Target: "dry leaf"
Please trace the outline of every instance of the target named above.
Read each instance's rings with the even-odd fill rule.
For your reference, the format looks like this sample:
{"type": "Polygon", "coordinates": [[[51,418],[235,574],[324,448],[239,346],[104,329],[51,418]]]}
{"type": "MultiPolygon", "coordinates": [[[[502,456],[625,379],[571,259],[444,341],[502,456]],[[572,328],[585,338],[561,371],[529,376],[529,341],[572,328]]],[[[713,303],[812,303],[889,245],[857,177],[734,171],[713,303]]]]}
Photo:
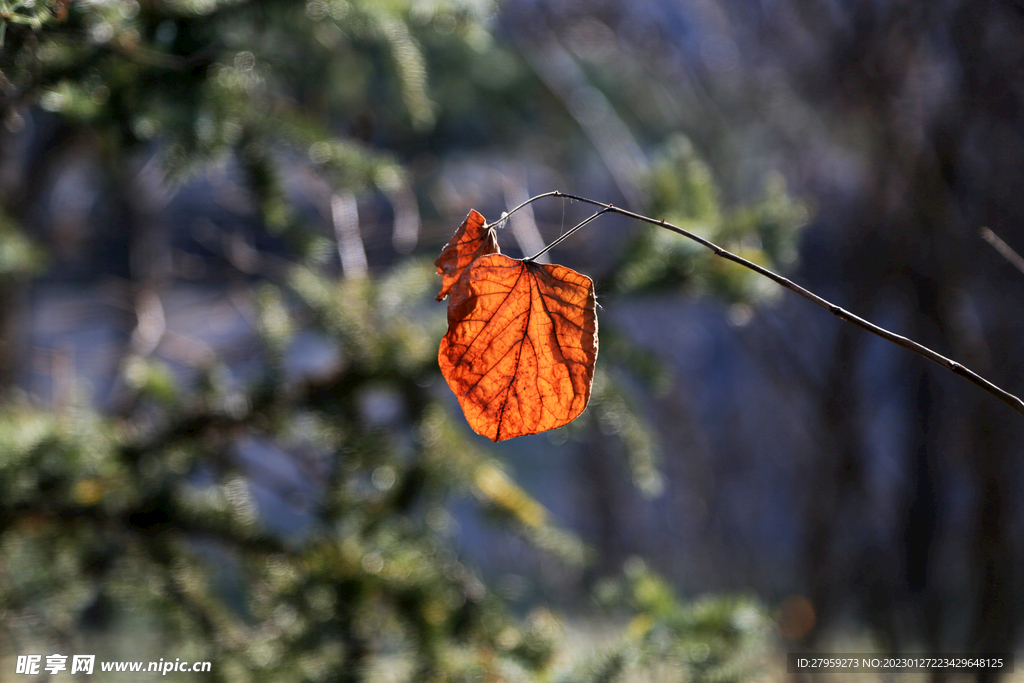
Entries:
{"type": "Polygon", "coordinates": [[[495,441],[551,430],[574,420],[585,408],[590,396],[597,351],[596,299],[591,279],[564,266],[515,260],[496,253],[476,258],[444,292],[451,291],[448,313],[449,329],[439,348],[439,366],[451,389],[455,392],[468,422],[476,432],[495,441]]]}

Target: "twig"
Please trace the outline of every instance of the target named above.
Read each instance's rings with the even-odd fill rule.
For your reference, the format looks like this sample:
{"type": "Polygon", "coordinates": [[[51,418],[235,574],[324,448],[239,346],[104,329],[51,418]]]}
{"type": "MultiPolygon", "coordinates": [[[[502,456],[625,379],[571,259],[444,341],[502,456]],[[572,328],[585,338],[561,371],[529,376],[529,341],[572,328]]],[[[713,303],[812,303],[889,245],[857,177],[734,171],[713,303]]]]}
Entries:
{"type": "Polygon", "coordinates": [[[989,228],[983,227],[980,231],[981,237],[991,245],[1010,263],[1024,274],[1024,259],[989,228]]]}
{"type": "Polygon", "coordinates": [[[614,210],[610,207],[598,211],[569,230],[548,245],[534,256],[524,259],[526,261],[534,261],[538,258],[546,253],[575,233],[605,213],[614,210]]]}
{"type": "Polygon", "coordinates": [[[485,228],[490,228],[505,220],[510,216],[526,206],[542,198],[562,196],[562,194],[558,191],[550,191],[530,198],[521,203],[509,211],[505,213],[496,221],[484,225],[485,228]]]}
{"type": "MultiPolygon", "coordinates": [[[[558,191],[552,191],[534,197],[512,210],[508,215],[540,198],[553,197],[569,199],[601,207],[600,211],[566,234],[570,234],[603,213],[615,213],[654,225],[681,235],[711,250],[716,255],[760,274],[827,310],[834,315],[890,342],[914,352],[966,379],[999,399],[1024,416],[1024,401],[994,384],[963,365],[944,356],[917,342],[887,330],[841,308],[807,289],[776,273],[728,251],[700,236],[662,220],[658,220],[602,202],[558,191]]],[[[548,247],[549,249],[561,241],[564,236],[548,247]]],[[[1024,271],[1024,259],[1020,268],[1024,271]]]]}

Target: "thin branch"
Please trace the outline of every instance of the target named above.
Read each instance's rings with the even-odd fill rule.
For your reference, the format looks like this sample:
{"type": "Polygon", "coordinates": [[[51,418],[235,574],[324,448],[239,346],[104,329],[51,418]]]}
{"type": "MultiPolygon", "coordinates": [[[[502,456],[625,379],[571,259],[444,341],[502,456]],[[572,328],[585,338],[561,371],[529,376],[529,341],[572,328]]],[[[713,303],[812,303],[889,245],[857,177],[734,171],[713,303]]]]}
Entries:
{"type": "Polygon", "coordinates": [[[222,42],[218,40],[188,55],[182,56],[166,54],[124,39],[110,41],[111,48],[126,58],[140,65],[178,72],[186,72],[208,62],[212,62],[216,55],[224,46],[222,42]]]}
{"type": "Polygon", "coordinates": [[[610,207],[601,210],[595,213],[566,232],[535,255],[523,260],[528,261],[534,261],[541,256],[546,253],[594,220],[605,213],[614,210],[610,207]]]}
{"type": "Polygon", "coordinates": [[[886,340],[916,353],[966,379],[996,397],[1024,416],[1024,401],[994,384],[963,365],[944,356],[917,342],[887,330],[847,311],[788,279],[720,247],[712,242],[693,233],[662,220],[658,220],[602,202],[554,190],[532,198],[510,213],[532,202],[545,197],[557,197],[578,201],[603,208],[583,224],[604,213],[615,213],[660,227],[683,236],[711,250],[715,255],[735,263],[766,277],[821,307],[838,317],[886,340]]]}
{"type": "Polygon", "coordinates": [[[1024,259],[989,228],[983,227],[980,232],[982,238],[995,248],[1006,260],[1024,274],[1024,259]]]}
{"type": "Polygon", "coordinates": [[[555,190],[529,198],[509,211],[503,214],[501,218],[489,224],[485,224],[484,228],[488,229],[500,223],[505,220],[510,216],[526,206],[542,198],[560,196],[563,194],[555,190]]]}

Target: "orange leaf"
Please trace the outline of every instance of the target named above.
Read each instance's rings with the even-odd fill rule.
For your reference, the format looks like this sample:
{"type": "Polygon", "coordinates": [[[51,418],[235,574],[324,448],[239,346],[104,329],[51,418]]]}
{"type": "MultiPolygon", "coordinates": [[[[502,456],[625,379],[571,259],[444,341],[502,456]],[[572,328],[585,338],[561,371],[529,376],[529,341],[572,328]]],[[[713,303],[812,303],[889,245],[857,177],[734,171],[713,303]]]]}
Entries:
{"type": "Polygon", "coordinates": [[[441,302],[458,282],[467,267],[477,258],[484,255],[500,252],[493,228],[484,229],[485,223],[484,217],[472,209],[451,240],[443,249],[435,264],[442,277],[442,286],[436,300],[441,302]]]}
{"type": "Polygon", "coordinates": [[[497,253],[475,259],[452,291],[448,312],[449,329],[439,348],[439,365],[448,384],[455,393],[470,425],[476,432],[495,441],[551,430],[572,421],[584,410],[590,396],[597,353],[596,299],[591,279],[564,266],[515,260],[497,253]]]}

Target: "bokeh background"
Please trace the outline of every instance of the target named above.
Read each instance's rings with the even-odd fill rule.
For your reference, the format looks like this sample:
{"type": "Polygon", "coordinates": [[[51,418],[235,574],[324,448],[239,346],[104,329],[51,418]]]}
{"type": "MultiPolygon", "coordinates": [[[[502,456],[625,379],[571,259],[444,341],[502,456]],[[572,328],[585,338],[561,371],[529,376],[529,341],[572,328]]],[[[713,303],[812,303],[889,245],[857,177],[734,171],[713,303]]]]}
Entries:
{"type": "MultiPolygon", "coordinates": [[[[233,681],[716,681],[785,679],[786,651],[1011,653],[1019,645],[1024,614],[1023,418],[955,375],[849,325],[671,233],[608,215],[549,254],[597,283],[601,342],[593,399],[584,415],[564,429],[495,445],[471,432],[437,369],[436,351],[446,323],[432,260],[472,207],[492,220],[532,195],[559,189],[666,219],[791,278],[850,310],[957,359],[1012,393],[1024,394],[1024,274],[980,237],[983,226],[1024,251],[1024,5],[1017,0],[641,0],[627,3],[562,0],[0,0],[0,680],[14,680],[18,654],[96,654],[99,660],[209,660],[212,672],[176,678],[233,681]]],[[[546,198],[513,215],[498,235],[503,252],[532,255],[590,213],[582,204],[546,198]]]]}

